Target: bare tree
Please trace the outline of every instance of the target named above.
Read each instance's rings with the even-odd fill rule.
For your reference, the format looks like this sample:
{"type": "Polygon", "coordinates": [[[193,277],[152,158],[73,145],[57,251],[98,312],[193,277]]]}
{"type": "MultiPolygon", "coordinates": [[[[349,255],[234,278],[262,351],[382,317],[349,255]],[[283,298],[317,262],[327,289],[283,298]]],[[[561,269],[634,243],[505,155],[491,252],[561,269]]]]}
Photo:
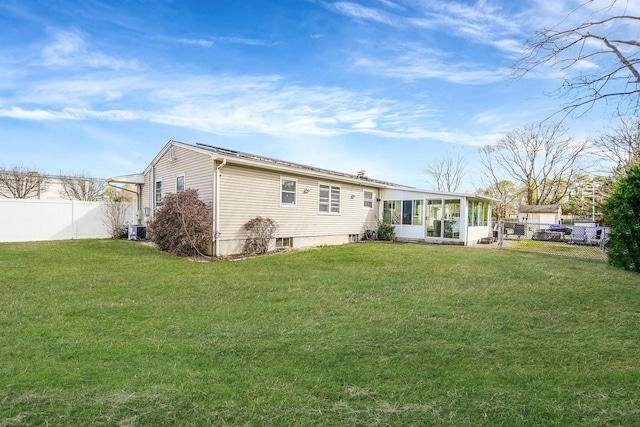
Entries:
{"type": "Polygon", "coordinates": [[[640,16],[633,16],[629,10],[629,5],[633,5],[636,0],[585,0],[575,8],[555,26],[539,31],[528,43],[528,47],[522,57],[513,67],[515,77],[520,78],[536,69],[543,71],[548,67],[558,69],[565,74],[564,83],[556,93],[569,99],[561,111],[567,114],[579,111],[588,111],[596,103],[602,102],[615,104],[619,112],[637,112],[640,105],[640,74],[638,67],[640,60],[640,43],[638,27],[640,16]]]}
{"type": "Polygon", "coordinates": [[[576,174],[584,171],[580,164],[581,157],[587,154],[588,141],[579,142],[565,136],[566,130],[560,123],[541,122],[514,129],[493,145],[487,145],[480,150],[480,158],[489,182],[499,182],[508,178],[524,189],[526,204],[538,205],[559,203],[568,192],[568,184],[576,174]]]}
{"type": "Polygon", "coordinates": [[[86,172],[79,173],[81,174],[63,176],[60,172],[61,189],[60,194],[61,196],[70,200],[91,201],[98,200],[104,194],[107,185],[105,180],[93,178],[86,172]]]}
{"type": "Polygon", "coordinates": [[[636,118],[620,118],[619,127],[615,128],[610,128],[606,131],[601,133],[595,138],[593,142],[596,149],[602,156],[614,162],[613,176],[617,177],[625,173],[628,168],[636,164],[640,163],[640,119],[636,118]]]}
{"type": "Polygon", "coordinates": [[[494,219],[507,218],[509,214],[516,211],[518,205],[520,205],[522,201],[522,191],[512,182],[508,180],[502,180],[494,183],[483,189],[477,190],[475,194],[486,196],[500,200],[500,202],[494,202],[492,211],[494,219]]]}
{"type": "Polygon", "coordinates": [[[455,159],[448,153],[446,153],[445,157],[428,166],[424,173],[428,175],[434,182],[438,191],[457,192],[466,173],[465,166],[465,158],[458,154],[455,159]]]}
{"type": "Polygon", "coordinates": [[[22,199],[38,197],[42,192],[46,191],[48,184],[47,177],[41,171],[35,170],[29,170],[22,167],[14,166],[8,169],[0,168],[0,197],[22,199]]]}
{"type": "Polygon", "coordinates": [[[112,238],[126,238],[128,233],[128,222],[126,219],[128,213],[128,209],[131,204],[127,202],[120,200],[110,198],[105,201],[105,208],[104,215],[102,220],[112,238]]]}

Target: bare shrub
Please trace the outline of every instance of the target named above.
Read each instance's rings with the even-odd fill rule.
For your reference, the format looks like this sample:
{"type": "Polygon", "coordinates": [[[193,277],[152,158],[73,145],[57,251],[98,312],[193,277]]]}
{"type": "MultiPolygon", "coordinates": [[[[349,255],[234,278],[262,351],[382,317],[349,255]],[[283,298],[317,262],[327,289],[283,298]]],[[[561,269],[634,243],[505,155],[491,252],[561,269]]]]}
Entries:
{"type": "Polygon", "coordinates": [[[127,210],[131,203],[121,201],[117,199],[106,199],[106,209],[104,214],[103,221],[111,237],[115,239],[126,239],[128,236],[128,221],[126,221],[127,210]]]}
{"type": "Polygon", "coordinates": [[[273,220],[269,218],[263,218],[259,216],[250,220],[244,225],[247,235],[244,246],[244,252],[249,255],[256,254],[260,255],[268,252],[270,244],[278,227],[277,223],[273,220]]]}

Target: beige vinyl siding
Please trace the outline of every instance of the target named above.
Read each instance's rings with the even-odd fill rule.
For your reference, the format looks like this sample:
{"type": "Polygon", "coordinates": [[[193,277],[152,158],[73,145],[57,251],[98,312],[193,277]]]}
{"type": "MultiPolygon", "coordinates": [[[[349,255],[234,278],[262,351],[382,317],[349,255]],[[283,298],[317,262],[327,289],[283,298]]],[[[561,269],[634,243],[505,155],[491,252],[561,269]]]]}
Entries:
{"type": "Polygon", "coordinates": [[[308,177],[303,175],[278,172],[236,165],[229,163],[222,169],[220,203],[221,240],[245,240],[243,225],[249,220],[258,216],[267,217],[276,221],[279,226],[275,236],[282,237],[294,237],[327,236],[347,236],[351,234],[362,234],[366,225],[373,227],[377,223],[378,203],[375,199],[379,196],[379,189],[347,183],[308,177]],[[318,199],[319,183],[341,187],[340,214],[326,214],[318,212],[318,199]],[[280,206],[281,177],[297,179],[296,198],[296,206],[280,206]],[[363,187],[374,192],[374,205],[372,209],[363,209],[363,187]],[[303,193],[307,187],[309,192],[303,193]],[[351,195],[356,195],[352,200],[351,195]]]}
{"type": "Polygon", "coordinates": [[[141,196],[141,207],[143,211],[142,213],[144,216],[144,208],[151,208],[151,200],[150,193],[152,186],[150,182],[151,174],[147,173],[145,176],[145,181],[142,186],[141,193],[140,198],[141,196]]]}
{"type": "Polygon", "coordinates": [[[170,160],[169,153],[170,147],[158,161],[155,166],[155,180],[162,179],[163,183],[163,193],[176,193],[176,183],[178,175],[185,174],[185,189],[194,189],[198,190],[199,198],[208,203],[213,202],[213,163],[210,157],[199,152],[176,146],[173,149],[174,158],[170,160]]]}
{"type": "Polygon", "coordinates": [[[175,193],[176,189],[177,175],[185,175],[185,189],[196,189],[200,199],[207,203],[213,203],[214,184],[213,177],[214,166],[210,156],[200,152],[176,146],[167,146],[161,156],[148,169],[145,176],[145,183],[142,194],[143,207],[153,208],[153,201],[155,193],[155,181],[162,180],[162,194],[175,193]],[[173,158],[171,161],[169,153],[173,147],[173,158]]]}

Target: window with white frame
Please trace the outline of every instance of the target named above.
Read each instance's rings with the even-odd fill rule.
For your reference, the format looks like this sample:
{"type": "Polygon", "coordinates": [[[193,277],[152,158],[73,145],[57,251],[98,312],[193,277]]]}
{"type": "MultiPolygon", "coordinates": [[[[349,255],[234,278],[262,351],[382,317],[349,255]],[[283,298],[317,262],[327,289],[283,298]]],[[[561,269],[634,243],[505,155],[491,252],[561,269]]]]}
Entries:
{"type": "Polygon", "coordinates": [[[319,184],[319,193],[318,210],[320,213],[335,214],[340,214],[340,197],[341,189],[339,186],[335,186],[324,184],[319,184]]]}
{"type": "Polygon", "coordinates": [[[424,207],[424,200],[392,200],[383,202],[383,222],[394,225],[423,225],[424,207]]]}
{"type": "Polygon", "coordinates": [[[275,241],[275,247],[277,248],[281,248],[292,247],[293,245],[292,238],[290,237],[284,237],[280,238],[276,238],[275,241]]]}
{"type": "Polygon", "coordinates": [[[383,202],[383,222],[389,224],[396,225],[401,224],[402,212],[402,206],[401,201],[397,200],[389,200],[383,202]]]}
{"type": "Polygon", "coordinates": [[[281,178],[281,195],[280,202],[281,206],[296,206],[296,198],[297,180],[289,178],[281,178]]]}
{"type": "Polygon", "coordinates": [[[155,204],[159,206],[160,205],[162,204],[162,182],[163,181],[159,180],[155,182],[155,204]]]}
{"type": "Polygon", "coordinates": [[[373,191],[365,190],[363,192],[363,201],[364,199],[363,206],[365,208],[373,208],[373,191]]]}
{"type": "Polygon", "coordinates": [[[183,192],[185,189],[185,176],[183,173],[182,175],[178,175],[176,178],[176,193],[183,192]]]}

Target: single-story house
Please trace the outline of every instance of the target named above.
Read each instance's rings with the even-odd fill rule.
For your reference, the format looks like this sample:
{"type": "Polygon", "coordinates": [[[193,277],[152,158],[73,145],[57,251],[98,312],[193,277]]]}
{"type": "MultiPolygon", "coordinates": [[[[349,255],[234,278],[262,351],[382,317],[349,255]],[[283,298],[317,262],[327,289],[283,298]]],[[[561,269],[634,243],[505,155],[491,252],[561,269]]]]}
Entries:
{"type": "Polygon", "coordinates": [[[258,216],[273,219],[278,225],[275,243],[276,247],[306,247],[341,244],[358,241],[367,229],[375,229],[380,220],[386,219],[394,223],[397,238],[403,240],[420,240],[441,243],[473,244],[481,237],[491,236],[489,197],[424,191],[407,186],[368,178],[364,173],[348,174],[202,144],[189,144],[172,140],[167,143],[142,173],[111,178],[109,183],[134,184],[138,189],[139,222],[143,225],[153,219],[154,212],[161,204],[165,194],[183,191],[188,188],[197,189],[200,199],[212,205],[214,238],[211,249],[214,255],[221,256],[241,253],[246,236],[243,226],[248,221],[258,216]]]}
{"type": "Polygon", "coordinates": [[[520,205],[518,209],[518,222],[524,222],[546,224],[561,224],[562,210],[561,205],[555,204],[553,205],[520,205]]]}

